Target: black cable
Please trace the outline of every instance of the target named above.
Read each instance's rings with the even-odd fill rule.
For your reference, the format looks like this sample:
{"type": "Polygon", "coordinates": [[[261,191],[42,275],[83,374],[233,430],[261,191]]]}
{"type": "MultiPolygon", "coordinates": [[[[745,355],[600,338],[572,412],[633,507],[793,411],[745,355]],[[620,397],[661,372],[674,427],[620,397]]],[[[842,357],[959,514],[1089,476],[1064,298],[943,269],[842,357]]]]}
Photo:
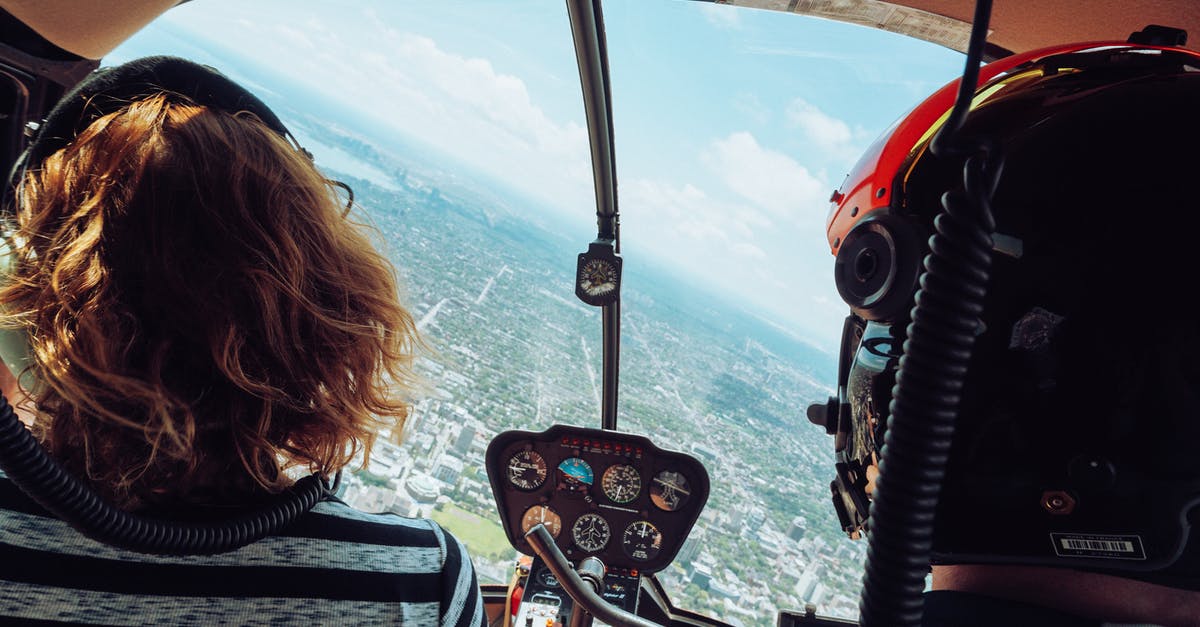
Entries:
{"type": "Polygon", "coordinates": [[[962,146],[957,141],[958,133],[970,108],[978,82],[980,68],[986,43],[992,4],[991,0],[976,0],[972,29],[967,51],[967,57],[962,78],[959,83],[955,103],[945,123],[935,135],[930,144],[930,151],[936,156],[942,157],[949,156],[957,150],[961,155],[962,146]]]}
{"type": "Polygon", "coordinates": [[[890,413],[868,524],[870,536],[860,611],[861,626],[920,626],[923,610],[923,593],[931,553],[936,509],[952,440],[961,394],[983,309],[990,274],[993,224],[991,202],[1001,161],[984,141],[965,143],[958,134],[974,95],[990,11],[990,0],[978,0],[966,65],[954,108],[942,129],[933,138],[930,148],[936,156],[969,156],[965,159],[962,191],[949,191],[941,198],[944,211],[935,218],[934,227],[913,307],[889,409],[890,413]]]}
{"type": "Polygon", "coordinates": [[[276,496],[268,503],[246,514],[227,521],[211,523],[187,523],[150,519],[120,510],[105,501],[51,457],[17,417],[4,395],[0,393],[0,469],[22,490],[43,507],[88,537],[103,543],[133,551],[164,555],[205,555],[231,551],[273,534],[298,519],[330,493],[321,479],[315,475],[301,479],[288,491],[276,496]]]}

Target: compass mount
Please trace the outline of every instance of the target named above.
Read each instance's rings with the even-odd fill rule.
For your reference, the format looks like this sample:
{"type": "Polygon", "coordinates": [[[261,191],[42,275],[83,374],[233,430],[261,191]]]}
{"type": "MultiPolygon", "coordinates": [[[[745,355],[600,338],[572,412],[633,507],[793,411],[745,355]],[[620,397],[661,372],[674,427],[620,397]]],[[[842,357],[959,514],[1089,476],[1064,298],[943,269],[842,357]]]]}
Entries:
{"type": "Polygon", "coordinates": [[[622,264],[622,258],[614,252],[614,241],[601,239],[590,244],[587,252],[582,253],[578,256],[575,280],[575,292],[577,297],[585,303],[594,306],[604,306],[616,302],[620,295],[622,264]]]}

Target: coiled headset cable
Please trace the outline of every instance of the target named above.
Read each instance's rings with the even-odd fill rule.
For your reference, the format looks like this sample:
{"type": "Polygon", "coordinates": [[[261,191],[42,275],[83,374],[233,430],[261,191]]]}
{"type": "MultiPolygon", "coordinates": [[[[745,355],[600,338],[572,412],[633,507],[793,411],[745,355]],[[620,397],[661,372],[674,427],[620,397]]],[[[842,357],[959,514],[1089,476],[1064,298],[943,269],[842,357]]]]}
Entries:
{"type": "Polygon", "coordinates": [[[931,553],[936,509],[951,445],[963,386],[979,326],[989,281],[995,224],[990,205],[1002,163],[996,148],[984,140],[965,141],[959,133],[975,93],[991,9],[991,0],[977,0],[965,69],[951,114],[929,147],[936,157],[964,159],[962,189],[947,192],[942,198],[943,211],[934,220],[935,233],[929,240],[930,253],[925,257],[894,386],[875,496],[870,511],[870,539],[860,607],[862,626],[920,626],[923,612],[923,593],[931,553]]]}
{"type": "Polygon", "coordinates": [[[44,508],[93,540],[131,551],[163,555],[208,555],[234,550],[273,534],[295,521],[331,495],[337,484],[332,489],[317,474],[301,479],[290,489],[254,510],[230,520],[212,523],[187,523],[149,518],[121,510],[107,502],[53,459],[17,417],[7,398],[0,394],[0,469],[23,491],[44,508]]]}

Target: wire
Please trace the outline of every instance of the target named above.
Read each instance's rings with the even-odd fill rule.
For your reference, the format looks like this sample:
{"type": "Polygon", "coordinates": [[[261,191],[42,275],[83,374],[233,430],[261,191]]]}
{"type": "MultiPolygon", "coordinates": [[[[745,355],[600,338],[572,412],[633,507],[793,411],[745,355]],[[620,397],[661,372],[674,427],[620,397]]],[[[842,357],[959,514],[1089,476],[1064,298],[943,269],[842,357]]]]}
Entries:
{"type": "Polygon", "coordinates": [[[104,500],[52,458],[18,418],[4,395],[0,393],[0,467],[13,483],[40,505],[88,537],[116,547],[139,552],[163,555],[205,555],[231,551],[275,533],[309,511],[330,493],[322,478],[314,475],[300,479],[289,491],[277,496],[261,507],[231,520],[205,524],[184,523],[146,518],[116,508],[104,500]]]}
{"type": "Polygon", "coordinates": [[[995,226],[990,206],[1001,162],[986,140],[963,141],[959,133],[974,96],[991,7],[991,0],[978,0],[966,64],[956,102],[946,123],[933,138],[929,149],[938,157],[964,157],[962,190],[948,191],[942,198],[943,211],[937,216],[920,280],[892,393],[885,442],[868,523],[870,537],[860,610],[863,627],[918,626],[922,623],[924,586],[932,547],[936,509],[951,445],[962,391],[984,306],[991,265],[992,236],[995,226]]]}
{"type": "Polygon", "coordinates": [[[973,20],[972,28],[963,75],[959,83],[955,102],[946,122],[931,141],[930,148],[934,155],[940,157],[949,156],[962,148],[956,143],[959,139],[958,133],[964,122],[971,105],[978,82],[980,66],[982,61],[989,26],[992,1],[988,0],[977,0],[973,20]]]}

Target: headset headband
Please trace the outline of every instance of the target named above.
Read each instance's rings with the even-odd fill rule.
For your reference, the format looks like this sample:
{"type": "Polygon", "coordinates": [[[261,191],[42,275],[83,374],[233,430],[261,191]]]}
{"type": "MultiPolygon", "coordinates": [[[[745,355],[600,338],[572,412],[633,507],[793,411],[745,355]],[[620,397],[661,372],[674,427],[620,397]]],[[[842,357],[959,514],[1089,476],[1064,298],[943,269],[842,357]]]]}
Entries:
{"type": "Polygon", "coordinates": [[[99,117],[118,111],[132,102],[161,93],[174,94],[199,104],[231,113],[246,111],[254,114],[270,128],[284,137],[290,137],[290,133],[276,115],[259,99],[244,88],[213,68],[177,57],[154,56],[135,60],[122,65],[96,70],[65,94],[46,117],[28,146],[14,164],[9,181],[9,192],[18,185],[26,170],[36,167],[55,152],[67,146],[81,132],[99,117]]]}

